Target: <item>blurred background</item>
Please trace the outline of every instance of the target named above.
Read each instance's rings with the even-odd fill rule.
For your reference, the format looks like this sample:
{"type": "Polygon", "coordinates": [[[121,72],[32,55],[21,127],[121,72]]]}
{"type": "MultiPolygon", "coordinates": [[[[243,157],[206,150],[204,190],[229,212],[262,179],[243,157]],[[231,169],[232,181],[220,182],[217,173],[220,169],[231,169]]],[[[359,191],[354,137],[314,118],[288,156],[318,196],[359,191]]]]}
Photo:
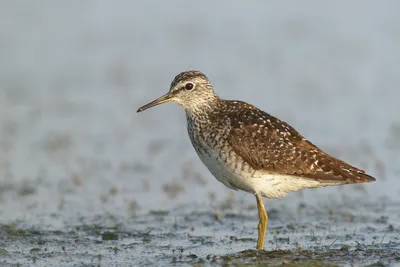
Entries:
{"type": "Polygon", "coordinates": [[[176,105],[166,104],[137,115],[136,109],[168,91],[173,77],[183,70],[198,69],[208,75],[220,97],[247,101],[293,125],[307,138],[333,155],[365,169],[378,180],[372,184],[308,190],[292,194],[281,200],[265,200],[267,207],[297,207],[301,201],[310,205],[352,205],[364,202],[395,202],[400,200],[400,108],[400,52],[400,2],[396,1],[296,1],[282,2],[260,1],[251,2],[211,1],[98,1],[1,1],[0,7],[0,220],[2,224],[17,223],[21,227],[42,227],[61,230],[74,224],[81,219],[109,213],[122,221],[133,213],[137,216],[153,210],[172,210],[183,205],[203,205],[226,200],[255,205],[254,197],[249,194],[231,191],[218,182],[200,162],[187,136],[184,112],[176,105]]]}

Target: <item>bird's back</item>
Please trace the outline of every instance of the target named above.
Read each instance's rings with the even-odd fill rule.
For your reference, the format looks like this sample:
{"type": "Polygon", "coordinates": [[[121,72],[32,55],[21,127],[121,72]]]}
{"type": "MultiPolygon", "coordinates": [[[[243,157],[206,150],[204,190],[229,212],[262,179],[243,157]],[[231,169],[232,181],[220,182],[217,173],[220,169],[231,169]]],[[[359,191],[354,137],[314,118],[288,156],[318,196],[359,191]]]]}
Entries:
{"type": "Polygon", "coordinates": [[[269,193],[262,193],[267,197],[280,197],[289,192],[309,187],[318,187],[351,183],[361,183],[376,180],[363,171],[329,155],[307,140],[290,125],[247,103],[240,101],[221,100],[218,106],[199,117],[194,114],[187,114],[189,136],[196,150],[203,162],[210,170],[216,178],[229,187],[249,191],[262,191],[264,187],[277,187],[269,193]]]}

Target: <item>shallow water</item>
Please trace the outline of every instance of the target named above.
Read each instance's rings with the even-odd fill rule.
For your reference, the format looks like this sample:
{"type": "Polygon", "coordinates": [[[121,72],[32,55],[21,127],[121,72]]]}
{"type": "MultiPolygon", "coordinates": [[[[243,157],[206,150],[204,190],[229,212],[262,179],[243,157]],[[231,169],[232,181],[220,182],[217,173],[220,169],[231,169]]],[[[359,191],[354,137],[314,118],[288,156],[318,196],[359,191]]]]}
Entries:
{"type": "Polygon", "coordinates": [[[398,101],[400,97],[399,55],[400,33],[399,3],[395,1],[354,3],[336,2],[329,5],[311,1],[288,5],[262,2],[234,4],[206,1],[196,8],[184,1],[175,1],[156,9],[149,3],[90,1],[64,4],[47,1],[43,9],[32,2],[22,5],[12,2],[0,4],[0,170],[0,262],[4,265],[68,266],[97,265],[105,266],[144,265],[216,265],[245,263],[270,265],[291,264],[311,264],[364,265],[376,263],[393,266],[400,261],[400,211],[400,125],[398,101]],[[166,92],[175,74],[186,69],[200,69],[207,74],[222,97],[248,101],[292,124],[305,136],[330,153],[366,170],[378,179],[375,183],[295,192],[280,200],[264,200],[270,217],[265,252],[255,252],[257,215],[255,198],[249,194],[230,191],[212,177],[198,159],[186,135],[184,113],[179,107],[167,104],[139,114],[135,113],[137,108],[166,92]]]}

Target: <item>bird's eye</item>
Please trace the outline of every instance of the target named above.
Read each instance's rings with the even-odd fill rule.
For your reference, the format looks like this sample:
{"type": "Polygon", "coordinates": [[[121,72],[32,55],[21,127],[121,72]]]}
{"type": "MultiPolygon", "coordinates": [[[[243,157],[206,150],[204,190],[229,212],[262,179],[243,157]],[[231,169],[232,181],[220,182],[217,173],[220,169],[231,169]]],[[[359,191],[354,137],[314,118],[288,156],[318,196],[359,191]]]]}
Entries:
{"type": "Polygon", "coordinates": [[[185,89],[188,90],[192,90],[194,88],[194,84],[192,83],[188,83],[185,85],[185,89]]]}

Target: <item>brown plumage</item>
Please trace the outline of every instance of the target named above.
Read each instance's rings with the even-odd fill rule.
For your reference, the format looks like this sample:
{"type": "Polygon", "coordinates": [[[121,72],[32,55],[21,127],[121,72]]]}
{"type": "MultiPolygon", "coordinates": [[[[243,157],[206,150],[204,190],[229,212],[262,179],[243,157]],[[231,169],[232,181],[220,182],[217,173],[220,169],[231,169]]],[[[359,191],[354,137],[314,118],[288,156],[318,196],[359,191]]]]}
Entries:
{"type": "Polygon", "coordinates": [[[363,171],[329,155],[307,140],[292,127],[286,123],[251,105],[241,101],[233,101],[221,99],[216,95],[208,78],[202,73],[198,71],[189,71],[178,74],[172,82],[169,93],[138,109],[138,112],[165,102],[174,102],[182,106],[186,112],[188,135],[199,157],[212,174],[222,183],[228,187],[237,190],[241,190],[255,194],[257,202],[259,217],[257,249],[263,249],[268,217],[263,204],[262,197],[273,198],[280,198],[291,192],[303,189],[354,183],[370,182],[376,180],[363,171]]]}
{"type": "Polygon", "coordinates": [[[235,152],[239,155],[256,170],[265,170],[272,173],[285,174],[323,181],[325,180],[334,181],[340,180],[346,183],[362,183],[376,180],[365,172],[329,155],[307,140],[292,127],[286,123],[253,106],[243,102],[235,101],[231,101],[232,111],[225,114],[230,118],[232,125],[228,140],[235,152]]]}

